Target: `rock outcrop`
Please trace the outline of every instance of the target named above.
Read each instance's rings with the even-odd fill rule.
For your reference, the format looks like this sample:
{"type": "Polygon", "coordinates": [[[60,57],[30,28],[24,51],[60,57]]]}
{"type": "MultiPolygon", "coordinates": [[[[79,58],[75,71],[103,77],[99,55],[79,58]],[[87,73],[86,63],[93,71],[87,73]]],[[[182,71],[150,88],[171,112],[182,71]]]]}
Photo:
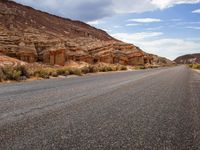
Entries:
{"type": "Polygon", "coordinates": [[[36,62],[42,62],[47,64],[51,64],[64,65],[66,62],[71,60],[76,61],[82,61],[93,64],[98,62],[113,63],[118,63],[124,65],[143,65],[149,63],[149,64],[153,63],[154,58],[153,55],[148,54],[144,52],[139,48],[133,45],[122,42],[114,38],[109,35],[104,31],[97,29],[79,21],[74,21],[56,16],[43,12],[34,9],[30,7],[21,5],[11,1],[5,0],[0,0],[0,53],[17,59],[31,63],[36,62]]]}
{"type": "Polygon", "coordinates": [[[191,64],[200,63],[200,53],[195,53],[197,54],[192,54],[184,55],[179,57],[174,60],[177,64],[191,64]]]}
{"type": "Polygon", "coordinates": [[[17,59],[12,58],[7,56],[1,55],[0,56],[0,67],[2,67],[6,65],[13,66],[22,65],[26,65],[26,63],[17,59]]]}

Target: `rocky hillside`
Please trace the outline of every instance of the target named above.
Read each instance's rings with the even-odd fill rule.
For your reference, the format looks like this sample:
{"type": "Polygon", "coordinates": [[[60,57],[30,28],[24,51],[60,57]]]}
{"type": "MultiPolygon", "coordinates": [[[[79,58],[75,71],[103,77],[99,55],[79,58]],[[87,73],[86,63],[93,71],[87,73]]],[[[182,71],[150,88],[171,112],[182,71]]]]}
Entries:
{"type": "Polygon", "coordinates": [[[195,53],[197,54],[192,54],[184,55],[179,57],[174,60],[177,64],[191,64],[200,63],[200,53],[195,53]]]}
{"type": "Polygon", "coordinates": [[[43,12],[34,9],[30,7],[15,3],[16,2],[5,0],[0,0],[0,54],[6,55],[17,59],[31,63],[34,62],[40,62],[55,65],[64,65],[68,61],[83,61],[91,64],[100,62],[111,63],[118,63],[124,65],[135,65],[154,64],[152,63],[161,64],[169,61],[161,61],[157,56],[145,53],[139,48],[131,44],[125,43],[113,38],[104,31],[92,27],[82,22],[63,18],[43,12]]]}

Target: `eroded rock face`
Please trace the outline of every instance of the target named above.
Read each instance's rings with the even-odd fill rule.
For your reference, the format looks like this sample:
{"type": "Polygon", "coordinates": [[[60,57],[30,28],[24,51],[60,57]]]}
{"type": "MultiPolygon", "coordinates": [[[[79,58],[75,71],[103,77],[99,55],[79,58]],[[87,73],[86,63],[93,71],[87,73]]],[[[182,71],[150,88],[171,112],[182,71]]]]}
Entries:
{"type": "Polygon", "coordinates": [[[192,54],[184,55],[179,57],[174,60],[177,64],[191,64],[200,63],[200,53],[195,53],[197,54],[192,54]]]}
{"type": "Polygon", "coordinates": [[[93,64],[98,62],[113,63],[118,63],[124,65],[143,65],[147,63],[152,63],[153,58],[134,45],[125,43],[115,39],[103,31],[90,26],[84,23],[77,21],[73,21],[69,19],[66,19],[35,10],[29,7],[24,6],[11,1],[4,0],[0,0],[0,53],[5,55],[19,59],[30,63],[38,61],[41,62],[54,65],[55,64],[60,65],[64,65],[66,62],[71,60],[76,61],[82,61],[93,64]]]}
{"type": "Polygon", "coordinates": [[[26,63],[17,59],[16,59],[3,55],[0,54],[0,67],[7,66],[5,65],[13,66],[22,65],[26,65],[26,63]]]}

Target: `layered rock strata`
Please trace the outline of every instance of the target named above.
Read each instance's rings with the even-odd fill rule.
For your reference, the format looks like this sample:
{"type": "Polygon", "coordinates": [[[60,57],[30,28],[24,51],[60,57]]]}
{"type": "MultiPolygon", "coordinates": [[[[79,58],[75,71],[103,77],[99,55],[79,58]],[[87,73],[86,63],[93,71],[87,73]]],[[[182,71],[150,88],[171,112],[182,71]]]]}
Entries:
{"type": "Polygon", "coordinates": [[[31,63],[36,62],[42,62],[47,64],[58,65],[65,65],[66,62],[71,60],[76,61],[83,61],[92,64],[100,62],[109,63],[116,63],[124,65],[143,65],[149,63],[149,64],[153,63],[154,57],[144,52],[139,48],[134,45],[125,43],[118,40],[114,38],[109,35],[104,31],[97,29],[79,21],[74,21],[56,16],[36,10],[32,8],[18,4],[14,2],[6,0],[0,0],[0,53],[17,59],[31,63]]]}

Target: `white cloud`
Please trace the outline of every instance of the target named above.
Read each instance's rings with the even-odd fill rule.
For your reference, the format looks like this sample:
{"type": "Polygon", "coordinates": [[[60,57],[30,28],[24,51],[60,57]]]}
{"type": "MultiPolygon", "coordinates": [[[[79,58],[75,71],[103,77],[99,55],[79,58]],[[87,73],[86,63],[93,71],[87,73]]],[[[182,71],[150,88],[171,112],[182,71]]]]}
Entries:
{"type": "Polygon", "coordinates": [[[148,23],[159,22],[163,21],[161,19],[153,18],[139,18],[135,19],[130,19],[127,21],[131,21],[141,23],[148,23]]]}
{"type": "Polygon", "coordinates": [[[151,0],[112,0],[113,3],[112,8],[113,9],[115,13],[119,14],[126,13],[140,13],[148,11],[152,11],[156,9],[156,5],[155,7],[151,2],[151,0]]]}
{"type": "Polygon", "coordinates": [[[127,13],[140,13],[157,10],[158,9],[164,9],[180,4],[188,4],[199,3],[200,1],[200,0],[63,0],[30,0],[14,0],[14,1],[22,3],[44,11],[57,15],[69,18],[82,20],[85,21],[90,21],[102,19],[102,18],[116,14],[127,13]],[[95,9],[95,14],[94,12],[95,9]]]}
{"type": "Polygon", "coordinates": [[[141,24],[133,23],[129,23],[131,24],[126,24],[126,26],[139,26],[141,24]]]}
{"type": "Polygon", "coordinates": [[[182,4],[192,4],[199,3],[200,1],[200,0],[112,0],[113,2],[113,9],[118,13],[139,13],[143,12],[152,11],[158,9],[165,9],[171,7],[175,5],[182,4]]]}
{"type": "Polygon", "coordinates": [[[86,23],[88,24],[94,26],[105,23],[104,21],[100,20],[96,20],[94,21],[90,21],[86,23]]]}
{"type": "Polygon", "coordinates": [[[159,26],[157,27],[147,28],[146,30],[152,31],[153,30],[159,30],[163,28],[163,26],[159,26]]]}
{"type": "Polygon", "coordinates": [[[193,10],[192,13],[200,13],[200,9],[196,9],[198,10],[193,10]]]}
{"type": "Polygon", "coordinates": [[[151,3],[157,7],[157,8],[162,9],[168,8],[178,4],[190,4],[199,3],[200,1],[200,0],[152,0],[151,3]]]}
{"type": "Polygon", "coordinates": [[[163,34],[162,32],[140,32],[138,33],[131,34],[127,33],[120,33],[112,34],[112,36],[116,38],[126,42],[133,43],[135,41],[144,39],[148,38],[157,37],[163,34]]]}
{"type": "Polygon", "coordinates": [[[200,30],[200,26],[187,26],[189,27],[185,27],[189,29],[200,30]]]}
{"type": "Polygon", "coordinates": [[[115,26],[112,27],[114,28],[121,28],[123,27],[119,25],[115,25],[115,26]]]}
{"type": "Polygon", "coordinates": [[[151,53],[166,57],[173,60],[174,59],[179,56],[184,54],[200,52],[200,46],[198,41],[194,41],[181,39],[177,38],[156,38],[163,34],[159,32],[140,32],[142,33],[131,34],[125,33],[121,33],[113,34],[113,36],[123,41],[130,43],[132,43],[138,46],[145,51],[151,53]]]}

